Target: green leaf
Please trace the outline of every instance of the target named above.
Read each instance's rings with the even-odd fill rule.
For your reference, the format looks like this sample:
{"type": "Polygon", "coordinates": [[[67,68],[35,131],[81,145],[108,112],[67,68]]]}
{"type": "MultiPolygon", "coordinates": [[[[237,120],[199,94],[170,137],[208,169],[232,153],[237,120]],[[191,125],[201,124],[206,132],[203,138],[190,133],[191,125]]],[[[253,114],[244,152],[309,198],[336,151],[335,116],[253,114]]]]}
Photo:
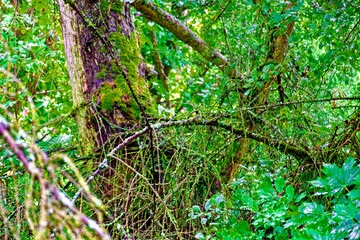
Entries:
{"type": "Polygon", "coordinates": [[[193,211],[197,212],[201,212],[201,210],[199,206],[195,205],[193,206],[192,207],[193,211]]]}
{"type": "Polygon", "coordinates": [[[270,9],[270,5],[266,3],[267,4],[264,4],[263,10],[263,14],[266,14],[270,9]]]}
{"type": "Polygon", "coordinates": [[[350,199],[356,200],[360,200],[360,189],[354,189],[350,191],[347,195],[350,199]]]}
{"type": "Polygon", "coordinates": [[[246,221],[241,220],[234,226],[234,230],[235,228],[238,232],[242,233],[246,233],[245,232],[249,231],[249,223],[246,221]]]}
{"type": "Polygon", "coordinates": [[[248,206],[250,210],[254,212],[258,212],[259,211],[258,206],[258,202],[254,200],[250,197],[245,195],[245,196],[242,197],[242,200],[246,206],[248,206]]]}
{"type": "Polygon", "coordinates": [[[220,194],[220,195],[216,197],[215,202],[218,206],[221,202],[225,201],[224,200],[224,198],[223,194],[220,194]]]}
{"type": "Polygon", "coordinates": [[[299,202],[305,197],[306,197],[307,194],[304,192],[302,193],[296,198],[295,202],[299,202]]]}
{"type": "Polygon", "coordinates": [[[277,12],[274,12],[271,16],[270,18],[271,22],[276,23],[281,22],[283,19],[281,14],[277,12]]]}
{"type": "Polygon", "coordinates": [[[211,209],[211,202],[209,199],[205,204],[205,210],[207,211],[211,209]]]}
{"type": "Polygon", "coordinates": [[[204,239],[204,234],[202,233],[197,233],[195,236],[196,239],[204,239]]]}
{"type": "Polygon", "coordinates": [[[46,3],[46,1],[36,1],[35,4],[35,9],[36,11],[40,11],[45,7],[46,3]]]}
{"type": "Polygon", "coordinates": [[[334,210],[334,217],[343,220],[350,220],[354,219],[359,209],[354,205],[351,203],[347,204],[339,204],[335,205],[334,210]]]}
{"type": "Polygon", "coordinates": [[[244,4],[245,3],[252,6],[254,5],[253,1],[249,0],[244,0],[244,4]]]}
{"type": "Polygon", "coordinates": [[[286,192],[287,197],[291,199],[293,199],[294,195],[294,189],[292,185],[288,185],[285,190],[286,192]]]}
{"type": "Polygon", "coordinates": [[[8,34],[4,31],[2,31],[1,34],[4,39],[4,40],[8,40],[8,34]]]}
{"type": "Polygon", "coordinates": [[[348,158],[340,169],[336,164],[324,164],[323,172],[325,173],[326,177],[317,179],[318,180],[310,181],[312,185],[321,189],[314,195],[319,195],[334,196],[338,197],[345,189],[347,187],[357,183],[358,175],[360,169],[358,166],[354,166],[356,162],[353,158],[348,158]]]}
{"type": "Polygon", "coordinates": [[[315,203],[306,203],[302,204],[300,208],[299,207],[299,212],[306,214],[317,214],[322,213],[324,212],[324,208],[323,206],[318,204],[314,202],[315,203]]]}
{"type": "Polygon", "coordinates": [[[285,180],[281,177],[279,178],[277,178],[275,182],[275,185],[276,189],[279,193],[283,192],[285,185],[285,180]]]}

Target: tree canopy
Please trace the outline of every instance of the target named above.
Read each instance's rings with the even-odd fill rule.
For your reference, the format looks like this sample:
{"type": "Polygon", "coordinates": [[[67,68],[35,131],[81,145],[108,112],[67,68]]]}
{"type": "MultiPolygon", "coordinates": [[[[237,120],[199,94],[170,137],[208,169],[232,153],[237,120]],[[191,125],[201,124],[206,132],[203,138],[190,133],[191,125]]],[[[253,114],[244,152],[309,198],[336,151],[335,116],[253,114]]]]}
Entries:
{"type": "Polygon", "coordinates": [[[295,0],[285,1],[263,0],[77,0],[1,0],[0,9],[0,239],[360,239],[360,145],[359,141],[360,121],[359,102],[360,78],[360,8],[355,0],[295,0]]]}

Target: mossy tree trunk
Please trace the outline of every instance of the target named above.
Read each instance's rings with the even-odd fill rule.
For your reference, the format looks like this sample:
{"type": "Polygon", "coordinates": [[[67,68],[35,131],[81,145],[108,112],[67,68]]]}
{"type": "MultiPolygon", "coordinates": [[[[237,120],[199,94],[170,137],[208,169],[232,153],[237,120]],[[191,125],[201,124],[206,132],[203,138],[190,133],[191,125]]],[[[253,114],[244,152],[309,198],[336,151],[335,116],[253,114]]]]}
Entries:
{"type": "MultiPolygon", "coordinates": [[[[269,44],[270,50],[263,66],[273,64],[276,68],[280,69],[280,66],[284,61],[287,50],[288,49],[289,39],[294,29],[295,21],[289,21],[291,22],[285,25],[285,31],[281,32],[281,27],[271,30],[268,38],[273,40],[269,44]]],[[[238,172],[240,165],[244,163],[244,158],[248,152],[250,140],[249,138],[243,138],[239,140],[239,147],[236,153],[236,156],[233,162],[232,161],[228,169],[227,180],[232,181],[238,172]]],[[[261,106],[265,104],[268,99],[271,88],[279,77],[279,74],[272,74],[268,73],[269,77],[268,81],[264,81],[264,83],[261,89],[255,97],[254,106],[261,106]]],[[[252,120],[247,120],[245,124],[249,132],[254,132],[257,126],[252,120]]],[[[297,3],[295,2],[293,3],[289,3],[285,9],[285,10],[289,9],[297,3]]],[[[254,0],[255,5],[258,2],[254,0]]],[[[278,85],[281,87],[281,84],[278,85]]]]}
{"type": "Polygon", "coordinates": [[[129,87],[130,83],[137,98],[144,107],[150,102],[147,86],[144,79],[139,45],[133,22],[130,15],[130,5],[117,1],[95,1],[91,0],[77,1],[70,1],[58,0],[61,17],[65,50],[68,66],[69,75],[71,80],[74,107],[87,103],[76,115],[76,121],[78,125],[80,142],[82,147],[82,154],[86,155],[94,153],[95,149],[103,146],[115,130],[110,126],[117,126],[117,129],[131,128],[138,124],[140,117],[140,109],[129,87]]]}

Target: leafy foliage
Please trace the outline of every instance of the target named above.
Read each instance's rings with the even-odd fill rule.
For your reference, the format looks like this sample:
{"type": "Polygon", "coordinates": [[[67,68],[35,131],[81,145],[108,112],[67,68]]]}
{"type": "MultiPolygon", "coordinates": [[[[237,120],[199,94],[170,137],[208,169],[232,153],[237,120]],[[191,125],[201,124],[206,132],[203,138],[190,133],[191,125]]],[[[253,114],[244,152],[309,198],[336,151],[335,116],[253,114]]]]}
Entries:
{"type": "MultiPolygon", "coordinates": [[[[140,109],[122,77],[111,83],[112,76],[118,69],[104,66],[94,83],[99,88],[94,96],[78,106],[73,105],[75,87],[72,77],[72,66],[67,66],[64,29],[58,1],[40,0],[2,0],[0,6],[0,126],[5,127],[0,137],[0,239],[11,239],[92,239],[96,238],[135,239],[360,239],[360,172],[359,54],[359,8],[354,2],[345,0],[307,0],[285,1],[263,0],[175,0],[95,1],[90,13],[96,12],[96,18],[83,11],[84,21],[72,22],[78,29],[85,27],[85,32],[98,31],[105,43],[109,17],[121,13],[126,3],[135,30],[130,39],[137,39],[132,46],[122,34],[130,29],[124,28],[114,33],[109,40],[114,46],[114,52],[124,54],[120,61],[135,90],[150,98],[139,98],[147,113],[139,115],[139,119],[116,125],[112,120],[120,121],[140,109]],[[83,137],[78,120],[84,109],[90,109],[87,116],[93,124],[87,124],[97,133],[96,148],[89,154],[84,154],[83,137]],[[137,9],[136,4],[147,4],[168,14],[166,23],[180,30],[174,31],[137,9]],[[33,174],[20,156],[21,151],[42,175],[33,174]],[[178,36],[190,32],[194,38],[185,42],[178,36]],[[218,66],[216,56],[226,60],[226,66],[218,66]],[[203,56],[205,51],[212,51],[213,61],[203,56]],[[96,29],[98,23],[104,23],[105,29],[96,29]],[[120,96],[126,88],[126,97],[120,96]]],[[[95,35],[79,42],[90,49],[99,36],[95,35]]],[[[101,49],[93,56],[106,55],[106,49],[101,49]]],[[[78,5],[82,1],[64,1],[78,5]]]]}
{"type": "Polygon", "coordinates": [[[259,183],[249,185],[246,179],[239,180],[233,184],[234,189],[231,193],[231,198],[225,199],[223,195],[215,195],[204,205],[204,211],[198,206],[193,206],[190,215],[191,219],[200,219],[205,233],[196,234],[196,239],[213,239],[214,235],[218,239],[261,239],[265,237],[271,239],[286,239],[290,238],[301,239],[358,239],[360,235],[359,226],[359,216],[360,185],[359,178],[360,164],[356,165],[354,158],[348,158],[341,168],[334,164],[325,164],[322,171],[325,176],[310,182],[310,191],[296,194],[292,185],[286,183],[282,177],[278,177],[274,180],[268,177],[265,172],[259,176],[259,183]]]}

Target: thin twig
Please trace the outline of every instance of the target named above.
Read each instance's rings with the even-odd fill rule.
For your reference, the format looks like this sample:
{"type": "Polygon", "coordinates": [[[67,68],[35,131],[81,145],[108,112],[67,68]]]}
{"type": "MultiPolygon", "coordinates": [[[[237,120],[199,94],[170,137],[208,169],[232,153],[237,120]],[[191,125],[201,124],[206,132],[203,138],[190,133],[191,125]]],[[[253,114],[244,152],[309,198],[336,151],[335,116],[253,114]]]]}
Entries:
{"type": "MultiPolygon", "coordinates": [[[[81,220],[85,223],[85,225],[94,231],[96,235],[97,235],[101,238],[110,240],[111,238],[95,221],[82,214],[74,205],[68,197],[59,189],[50,182],[45,180],[44,174],[42,169],[40,169],[36,166],[35,162],[29,160],[26,156],[24,152],[19,148],[18,144],[16,144],[15,140],[9,131],[9,125],[0,122],[0,135],[2,135],[9,146],[23,164],[25,168],[29,173],[31,175],[41,183],[42,188],[46,186],[48,190],[53,193],[54,199],[58,201],[75,215],[79,215],[81,220]]],[[[46,189],[42,189],[43,192],[46,189]]]]}
{"type": "Polygon", "coordinates": [[[278,107],[292,105],[297,104],[308,103],[327,102],[333,101],[350,100],[360,100],[360,97],[340,97],[336,98],[320,99],[318,99],[309,100],[290,102],[282,103],[270,105],[265,105],[250,107],[240,109],[240,111],[243,111],[255,109],[273,109],[278,107]]]}

